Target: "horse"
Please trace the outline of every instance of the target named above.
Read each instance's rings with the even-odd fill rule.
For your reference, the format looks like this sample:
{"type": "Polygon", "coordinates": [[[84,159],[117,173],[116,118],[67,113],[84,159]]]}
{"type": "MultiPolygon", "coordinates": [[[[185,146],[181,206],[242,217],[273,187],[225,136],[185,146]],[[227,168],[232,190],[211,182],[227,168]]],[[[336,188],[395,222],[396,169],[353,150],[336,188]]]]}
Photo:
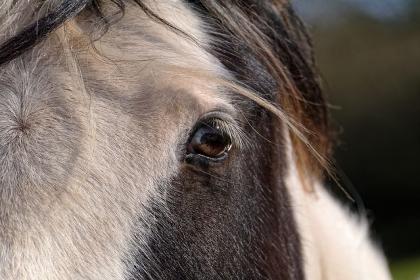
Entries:
{"type": "Polygon", "coordinates": [[[326,102],[322,92],[313,56],[310,38],[290,3],[283,0],[164,0],[2,0],[0,11],[0,280],[127,279],[390,279],[385,257],[371,239],[366,219],[352,214],[326,191],[324,180],[333,169],[331,155],[333,140],[326,102]]]}

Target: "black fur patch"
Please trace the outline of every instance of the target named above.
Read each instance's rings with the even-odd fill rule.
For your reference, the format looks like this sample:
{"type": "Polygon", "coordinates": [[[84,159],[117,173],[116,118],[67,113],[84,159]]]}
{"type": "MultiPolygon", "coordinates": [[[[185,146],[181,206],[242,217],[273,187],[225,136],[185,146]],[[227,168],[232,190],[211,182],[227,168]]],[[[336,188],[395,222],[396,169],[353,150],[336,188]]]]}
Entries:
{"type": "Polygon", "coordinates": [[[261,137],[273,139],[275,133],[280,132],[271,125],[273,119],[262,111],[257,117],[249,117],[251,127],[245,128],[255,146],[241,151],[235,150],[229,155],[229,159],[221,167],[198,170],[188,166],[184,167],[167,191],[167,202],[164,213],[159,206],[150,211],[155,214],[156,225],[152,228],[150,246],[152,254],[148,252],[144,255],[139,252],[137,272],[134,279],[303,279],[302,272],[299,242],[286,189],[283,180],[285,169],[280,160],[285,157],[280,149],[281,143],[269,143],[261,137]]]}
{"type": "MultiPolygon", "coordinates": [[[[157,208],[152,210],[156,215],[156,225],[153,229],[151,243],[152,255],[139,253],[136,279],[303,279],[303,264],[300,243],[287,191],[283,180],[286,172],[282,129],[282,125],[263,109],[246,100],[240,100],[236,106],[244,113],[250,124],[244,129],[255,146],[231,153],[228,162],[220,168],[210,168],[201,172],[186,166],[174,181],[168,192],[169,211],[164,213],[157,208]]],[[[213,26],[215,32],[211,34],[217,43],[213,45],[212,52],[238,80],[270,100],[276,100],[276,83],[245,43],[234,39],[216,20],[212,19],[201,1],[189,1],[213,26]]],[[[269,13],[259,4],[256,11],[272,17],[275,13],[269,13]]]]}

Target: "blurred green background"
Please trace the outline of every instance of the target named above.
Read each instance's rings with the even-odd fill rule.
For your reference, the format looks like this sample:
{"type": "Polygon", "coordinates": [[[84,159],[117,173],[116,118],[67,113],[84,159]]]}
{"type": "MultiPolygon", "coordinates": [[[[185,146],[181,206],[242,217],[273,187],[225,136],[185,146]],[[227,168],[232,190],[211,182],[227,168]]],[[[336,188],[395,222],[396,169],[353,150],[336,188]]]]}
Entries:
{"type": "Polygon", "coordinates": [[[294,5],[306,22],[314,39],[315,53],[324,84],[324,88],[329,98],[332,116],[336,124],[339,140],[335,155],[338,165],[342,171],[343,184],[348,190],[354,188],[363,202],[373,229],[374,237],[383,248],[391,264],[395,279],[400,280],[420,279],[420,88],[420,0],[295,0],[294,5]]]}

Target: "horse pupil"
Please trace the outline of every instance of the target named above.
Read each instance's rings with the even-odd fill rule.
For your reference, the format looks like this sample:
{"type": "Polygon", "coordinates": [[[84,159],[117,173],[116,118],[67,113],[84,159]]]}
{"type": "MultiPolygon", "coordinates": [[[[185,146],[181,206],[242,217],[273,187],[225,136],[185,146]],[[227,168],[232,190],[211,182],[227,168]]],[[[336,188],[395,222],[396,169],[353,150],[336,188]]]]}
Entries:
{"type": "Polygon", "coordinates": [[[201,140],[203,151],[208,155],[216,155],[216,156],[223,152],[225,148],[225,142],[222,135],[214,133],[207,133],[202,136],[201,140]]]}
{"type": "Polygon", "coordinates": [[[193,137],[191,144],[192,149],[195,153],[204,155],[210,157],[216,157],[221,156],[226,149],[230,142],[227,136],[218,130],[212,127],[207,126],[203,126],[198,129],[193,137]]]}

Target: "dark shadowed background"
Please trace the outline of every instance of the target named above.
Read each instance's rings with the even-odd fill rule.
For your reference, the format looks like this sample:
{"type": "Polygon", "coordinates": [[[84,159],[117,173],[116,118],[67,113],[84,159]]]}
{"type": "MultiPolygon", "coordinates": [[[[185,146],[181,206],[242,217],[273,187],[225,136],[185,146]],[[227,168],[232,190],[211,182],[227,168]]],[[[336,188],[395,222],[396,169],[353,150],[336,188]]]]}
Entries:
{"type": "Polygon", "coordinates": [[[324,88],[329,98],[332,115],[337,127],[339,143],[335,155],[338,165],[345,175],[341,181],[346,188],[354,188],[360,196],[364,203],[373,228],[375,237],[384,249],[391,263],[395,279],[408,280],[420,277],[420,90],[420,0],[295,0],[294,5],[309,27],[313,37],[318,65],[323,78],[324,88]]]}

